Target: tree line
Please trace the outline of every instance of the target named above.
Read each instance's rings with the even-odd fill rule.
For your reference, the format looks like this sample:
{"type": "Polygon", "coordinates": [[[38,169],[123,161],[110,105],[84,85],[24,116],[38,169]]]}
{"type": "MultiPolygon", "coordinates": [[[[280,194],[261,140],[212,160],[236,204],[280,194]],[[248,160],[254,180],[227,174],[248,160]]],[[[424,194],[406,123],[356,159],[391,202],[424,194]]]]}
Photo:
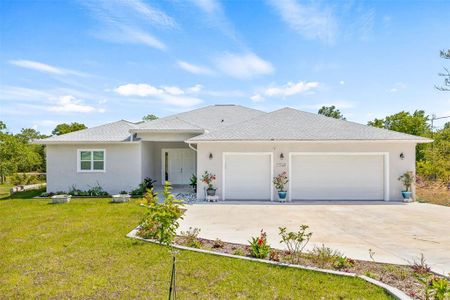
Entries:
{"type": "MultiPolygon", "coordinates": [[[[416,148],[416,172],[422,179],[429,180],[438,180],[446,184],[450,184],[450,122],[448,122],[440,129],[433,128],[431,124],[431,117],[422,110],[417,110],[412,113],[404,111],[390,115],[380,119],[376,118],[366,124],[371,126],[424,137],[435,140],[431,143],[423,144],[418,144],[416,148]]],[[[330,117],[338,119],[345,119],[342,113],[334,106],[327,107],[325,106],[319,109],[318,113],[330,117]]]]}

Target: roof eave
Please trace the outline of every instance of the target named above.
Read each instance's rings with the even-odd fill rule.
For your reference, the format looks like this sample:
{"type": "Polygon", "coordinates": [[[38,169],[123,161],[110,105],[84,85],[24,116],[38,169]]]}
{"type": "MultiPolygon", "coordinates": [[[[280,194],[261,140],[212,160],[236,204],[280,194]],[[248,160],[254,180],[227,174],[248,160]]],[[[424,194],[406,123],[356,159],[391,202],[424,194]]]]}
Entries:
{"type": "Polygon", "coordinates": [[[30,142],[33,144],[49,145],[66,144],[70,145],[77,144],[136,144],[141,142],[139,141],[53,141],[38,140],[30,142]]]}
{"type": "Polygon", "coordinates": [[[205,133],[205,130],[203,129],[130,129],[129,132],[132,133],[205,133]]]}
{"type": "Polygon", "coordinates": [[[430,143],[434,141],[430,139],[404,140],[399,139],[395,140],[381,139],[369,139],[365,140],[357,139],[351,139],[329,140],[280,140],[276,139],[264,140],[247,140],[243,139],[239,140],[229,140],[221,139],[213,140],[215,139],[207,140],[200,140],[194,138],[184,141],[187,143],[197,143],[220,142],[230,142],[234,143],[245,142],[253,142],[257,143],[266,142],[300,143],[330,143],[355,142],[360,143],[358,142],[367,143],[430,143]]]}

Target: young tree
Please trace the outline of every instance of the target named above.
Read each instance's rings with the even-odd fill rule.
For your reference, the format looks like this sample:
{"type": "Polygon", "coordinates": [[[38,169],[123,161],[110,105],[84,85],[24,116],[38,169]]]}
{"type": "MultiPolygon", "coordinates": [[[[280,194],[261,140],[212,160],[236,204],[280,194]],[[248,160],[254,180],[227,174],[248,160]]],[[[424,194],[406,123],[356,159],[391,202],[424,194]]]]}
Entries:
{"type": "MultiPolygon", "coordinates": [[[[440,86],[436,86],[435,84],[435,88],[441,91],[450,91],[450,72],[448,68],[447,67],[443,67],[443,68],[445,72],[439,73],[438,74],[439,76],[444,77],[444,85],[440,86]]],[[[440,53],[441,58],[446,59],[450,59],[450,49],[446,49],[448,50],[441,50],[440,53]]]]}
{"type": "Polygon", "coordinates": [[[60,135],[68,133],[73,132],[87,128],[85,124],[74,122],[69,124],[66,123],[58,124],[52,132],[53,135],[60,135]]]}
{"type": "Polygon", "coordinates": [[[159,118],[155,115],[153,114],[149,114],[145,116],[141,119],[144,121],[150,121],[158,119],[159,118]]]}
{"type": "Polygon", "coordinates": [[[339,109],[335,109],[337,108],[333,105],[328,107],[326,106],[322,106],[317,113],[325,116],[343,120],[347,120],[346,119],[340,111],[339,109]]]}

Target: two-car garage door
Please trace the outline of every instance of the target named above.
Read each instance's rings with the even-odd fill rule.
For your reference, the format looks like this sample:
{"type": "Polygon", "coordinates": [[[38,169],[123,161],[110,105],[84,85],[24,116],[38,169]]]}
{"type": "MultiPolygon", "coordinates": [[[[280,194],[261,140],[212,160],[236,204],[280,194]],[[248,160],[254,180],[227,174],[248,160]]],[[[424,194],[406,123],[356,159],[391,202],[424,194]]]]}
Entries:
{"type": "MultiPolygon", "coordinates": [[[[301,152],[290,154],[289,189],[290,200],[382,200],[386,198],[385,188],[387,184],[385,168],[385,155],[378,153],[310,153],[301,152]]],[[[273,187],[272,183],[273,171],[273,160],[272,153],[229,153],[224,156],[224,181],[223,192],[224,200],[273,200],[273,187]]]]}
{"type": "Polygon", "coordinates": [[[292,153],[290,156],[291,162],[290,191],[292,200],[384,200],[384,155],[365,153],[360,154],[348,153],[292,153]]]}

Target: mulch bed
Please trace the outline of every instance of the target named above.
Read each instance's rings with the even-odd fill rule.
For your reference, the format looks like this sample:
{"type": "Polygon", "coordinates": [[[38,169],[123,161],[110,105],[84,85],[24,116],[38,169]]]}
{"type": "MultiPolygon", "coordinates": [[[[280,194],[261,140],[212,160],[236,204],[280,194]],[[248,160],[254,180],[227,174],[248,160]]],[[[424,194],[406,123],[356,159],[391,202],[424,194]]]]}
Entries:
{"type": "MultiPolygon", "coordinates": [[[[397,288],[405,293],[415,299],[426,299],[424,284],[419,281],[418,276],[438,276],[432,273],[420,274],[415,273],[412,266],[381,263],[370,261],[357,260],[349,259],[353,265],[339,270],[341,271],[359,274],[367,276],[397,288]]],[[[249,256],[249,246],[245,245],[225,242],[218,240],[212,240],[200,238],[196,238],[196,245],[192,245],[192,241],[183,236],[177,236],[174,241],[175,244],[230,254],[244,256],[249,256]]],[[[297,264],[325,269],[337,270],[332,262],[320,260],[310,252],[308,252],[301,255],[297,264]]],[[[272,249],[271,253],[268,259],[275,261],[289,263],[289,254],[287,251],[272,249]]]]}

